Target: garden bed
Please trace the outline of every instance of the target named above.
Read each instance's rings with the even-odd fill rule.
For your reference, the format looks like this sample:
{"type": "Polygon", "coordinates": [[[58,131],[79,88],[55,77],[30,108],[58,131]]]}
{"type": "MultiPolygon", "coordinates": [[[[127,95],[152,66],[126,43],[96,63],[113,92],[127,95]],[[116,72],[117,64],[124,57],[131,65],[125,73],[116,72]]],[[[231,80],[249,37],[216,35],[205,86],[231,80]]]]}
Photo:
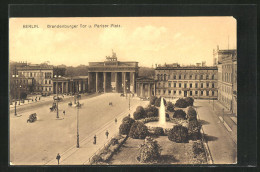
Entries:
{"type": "MultiPolygon", "coordinates": [[[[169,140],[167,136],[161,136],[157,138],[156,139],[161,147],[162,148],[161,157],[157,163],[155,164],[203,164],[207,163],[205,151],[204,150],[200,153],[198,154],[194,154],[193,151],[193,145],[195,141],[190,141],[187,143],[176,143],[169,140]]],[[[128,139],[125,143],[116,154],[112,157],[108,163],[112,165],[143,165],[136,158],[138,154],[139,150],[139,145],[143,143],[145,141],[141,139],[134,139],[128,138],[128,139]]],[[[200,140],[196,142],[201,142],[200,140]]]]}

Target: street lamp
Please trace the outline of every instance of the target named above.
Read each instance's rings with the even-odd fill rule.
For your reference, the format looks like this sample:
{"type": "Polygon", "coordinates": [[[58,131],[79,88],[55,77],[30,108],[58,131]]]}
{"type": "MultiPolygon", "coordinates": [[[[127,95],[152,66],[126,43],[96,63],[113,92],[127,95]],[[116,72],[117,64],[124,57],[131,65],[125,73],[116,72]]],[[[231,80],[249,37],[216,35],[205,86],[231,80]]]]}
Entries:
{"type": "Polygon", "coordinates": [[[78,128],[79,125],[78,120],[79,122],[78,118],[79,120],[78,115],[79,117],[79,110],[80,106],[79,101],[79,97],[77,97],[77,101],[78,99],[77,103],[76,108],[77,106],[77,143],[76,147],[79,148],[79,126],[78,128]]]}
{"type": "MultiPolygon", "coordinates": [[[[56,118],[59,118],[59,114],[58,105],[58,93],[59,89],[58,86],[58,82],[56,82],[56,95],[57,93],[56,102],[57,110],[57,114],[56,118]]],[[[54,78],[57,78],[57,75],[54,75],[54,78]]],[[[59,77],[60,77],[60,76],[59,75],[59,77]]]]}
{"type": "Polygon", "coordinates": [[[17,116],[16,109],[16,105],[17,101],[16,103],[17,95],[16,82],[17,81],[16,78],[19,76],[17,75],[16,74],[16,65],[15,68],[14,75],[12,75],[12,77],[16,79],[14,81],[15,85],[14,87],[15,91],[15,97],[14,95],[15,99],[15,111],[14,115],[17,116]]]}
{"type": "Polygon", "coordinates": [[[21,96],[21,88],[22,86],[20,84],[19,89],[19,104],[20,106],[21,96]]]}

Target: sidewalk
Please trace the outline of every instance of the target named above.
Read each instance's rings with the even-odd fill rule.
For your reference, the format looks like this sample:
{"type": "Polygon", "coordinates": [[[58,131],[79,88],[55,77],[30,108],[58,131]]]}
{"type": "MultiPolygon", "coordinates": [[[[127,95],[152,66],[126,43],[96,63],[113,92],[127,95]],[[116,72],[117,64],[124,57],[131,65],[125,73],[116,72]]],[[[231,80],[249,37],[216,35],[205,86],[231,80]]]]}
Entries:
{"type": "MultiPolygon", "coordinates": [[[[120,125],[123,118],[129,114],[129,110],[128,109],[123,112],[117,116],[117,122],[116,124],[114,120],[107,123],[103,126],[97,130],[96,130],[90,133],[88,137],[84,138],[85,139],[80,138],[80,148],[76,148],[76,137],[75,140],[75,145],[74,145],[63,153],[60,153],[61,157],[60,161],[60,165],[89,165],[89,159],[98,151],[103,148],[106,143],[114,136],[118,134],[119,130],[118,130],[120,125]],[[95,145],[93,144],[94,136],[95,134],[97,138],[97,144],[95,145]],[[109,133],[108,139],[106,138],[105,133],[107,129],[109,133]]],[[[46,165],[57,165],[57,161],[55,156],[52,160],[45,164],[46,165]]],[[[136,109],[136,107],[140,105],[139,103],[135,103],[137,104],[131,106],[130,114],[132,115],[133,113],[136,109]]],[[[149,104],[149,100],[142,103],[144,107],[145,106],[149,104]]]]}
{"type": "MultiPolygon", "coordinates": [[[[233,114],[226,108],[217,100],[214,100],[214,112],[219,118],[223,123],[230,135],[235,143],[237,143],[237,116],[236,116],[233,114]],[[223,112],[223,108],[224,110],[224,115],[223,112]]],[[[210,105],[213,109],[213,101],[210,101],[210,105]]]]}

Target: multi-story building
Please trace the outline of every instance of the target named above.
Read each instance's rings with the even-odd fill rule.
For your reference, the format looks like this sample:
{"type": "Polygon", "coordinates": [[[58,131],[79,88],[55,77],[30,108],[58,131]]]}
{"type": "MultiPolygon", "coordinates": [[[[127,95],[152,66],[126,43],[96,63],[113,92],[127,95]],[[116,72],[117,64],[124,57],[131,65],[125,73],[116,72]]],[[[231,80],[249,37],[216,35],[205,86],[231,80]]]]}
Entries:
{"type": "Polygon", "coordinates": [[[48,94],[53,92],[53,86],[52,82],[53,74],[53,66],[45,65],[28,65],[21,67],[17,67],[18,75],[18,76],[23,77],[34,80],[33,85],[33,90],[31,91],[38,93],[48,93],[48,94]]]}
{"type": "Polygon", "coordinates": [[[217,48],[216,52],[215,50],[213,56],[218,57],[218,99],[221,104],[234,113],[237,114],[237,52],[235,49],[229,50],[220,50],[217,48]]]}
{"type": "Polygon", "coordinates": [[[205,62],[203,62],[202,65],[198,62],[196,66],[181,66],[178,64],[166,64],[163,66],[156,66],[155,72],[156,88],[156,95],[166,97],[185,97],[204,98],[209,99],[207,98],[213,99],[217,98],[218,93],[217,86],[217,66],[211,66],[209,67],[205,65],[205,62]]]}

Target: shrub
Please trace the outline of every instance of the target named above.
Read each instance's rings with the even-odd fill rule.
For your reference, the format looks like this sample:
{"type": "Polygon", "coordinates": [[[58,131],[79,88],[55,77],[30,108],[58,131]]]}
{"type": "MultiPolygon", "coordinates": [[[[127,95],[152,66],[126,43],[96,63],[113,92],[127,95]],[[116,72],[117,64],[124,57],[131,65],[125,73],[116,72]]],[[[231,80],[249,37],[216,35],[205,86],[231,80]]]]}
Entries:
{"type": "Polygon", "coordinates": [[[197,120],[197,113],[194,108],[190,106],[188,109],[187,115],[189,120],[197,120]]]}
{"type": "Polygon", "coordinates": [[[128,135],[131,127],[132,125],[135,121],[135,120],[127,116],[128,117],[125,117],[123,118],[122,123],[119,128],[119,133],[123,135],[128,135]]]}
{"type": "Polygon", "coordinates": [[[94,155],[91,160],[91,164],[95,164],[99,162],[102,162],[102,159],[100,155],[94,155]]]}
{"type": "Polygon", "coordinates": [[[185,99],[180,98],[176,101],[175,106],[181,108],[186,108],[188,105],[185,99]]]}
{"type": "Polygon", "coordinates": [[[27,97],[27,93],[25,92],[21,92],[20,95],[21,100],[22,99],[26,99],[27,97]]]}
{"type": "Polygon", "coordinates": [[[119,144],[118,139],[114,138],[112,138],[110,142],[110,143],[113,147],[114,145],[119,144]]]}
{"type": "Polygon", "coordinates": [[[146,117],[146,114],[144,108],[142,106],[138,106],[136,109],[136,110],[133,115],[135,120],[141,119],[146,117]]]}
{"type": "Polygon", "coordinates": [[[200,139],[201,135],[200,131],[201,127],[201,126],[197,120],[192,120],[188,122],[188,134],[190,139],[192,140],[196,140],[200,139]]]}
{"type": "Polygon", "coordinates": [[[150,105],[154,105],[156,100],[157,100],[157,97],[156,96],[152,96],[150,99],[150,105]]]}
{"type": "Polygon", "coordinates": [[[140,145],[139,152],[138,157],[137,155],[137,160],[141,162],[156,162],[160,157],[161,152],[161,148],[159,144],[154,140],[150,137],[148,137],[145,139],[145,143],[140,145]]]}
{"type": "Polygon", "coordinates": [[[159,117],[148,117],[150,118],[145,118],[138,121],[145,123],[143,124],[150,122],[159,121],[159,117]]]}
{"type": "Polygon", "coordinates": [[[182,143],[187,142],[188,136],[188,130],[187,128],[182,126],[183,125],[176,125],[169,131],[168,135],[168,139],[175,142],[180,143],[182,143]]]}
{"type": "Polygon", "coordinates": [[[193,154],[197,156],[198,155],[205,152],[204,151],[203,143],[199,141],[200,142],[193,142],[192,148],[193,154]]]}
{"type": "Polygon", "coordinates": [[[173,115],[173,118],[177,118],[186,119],[186,114],[183,110],[179,109],[180,110],[176,110],[173,115]]]}
{"type": "Polygon", "coordinates": [[[168,102],[167,105],[167,110],[171,112],[174,112],[174,106],[172,102],[168,102]]]}
{"type": "Polygon", "coordinates": [[[136,121],[131,127],[129,134],[130,137],[134,139],[144,139],[148,134],[148,130],[147,126],[143,123],[138,121],[136,121]]]}
{"type": "MultiPolygon", "coordinates": [[[[158,107],[160,107],[161,101],[161,97],[159,98],[157,98],[154,105],[158,107]]],[[[166,105],[166,101],[163,97],[164,105],[166,105]]]]}
{"type": "Polygon", "coordinates": [[[167,119],[168,117],[169,119],[169,114],[168,113],[165,114],[167,119]]]}
{"type": "Polygon", "coordinates": [[[154,134],[158,136],[163,136],[164,135],[164,131],[162,127],[156,127],[154,130],[154,134]]]}
{"type": "Polygon", "coordinates": [[[158,115],[158,109],[156,107],[152,106],[149,105],[146,109],[145,107],[145,112],[147,117],[157,117],[158,115]]]}
{"type": "Polygon", "coordinates": [[[186,97],[185,100],[187,102],[187,106],[193,106],[194,100],[192,97],[186,97]]]}

